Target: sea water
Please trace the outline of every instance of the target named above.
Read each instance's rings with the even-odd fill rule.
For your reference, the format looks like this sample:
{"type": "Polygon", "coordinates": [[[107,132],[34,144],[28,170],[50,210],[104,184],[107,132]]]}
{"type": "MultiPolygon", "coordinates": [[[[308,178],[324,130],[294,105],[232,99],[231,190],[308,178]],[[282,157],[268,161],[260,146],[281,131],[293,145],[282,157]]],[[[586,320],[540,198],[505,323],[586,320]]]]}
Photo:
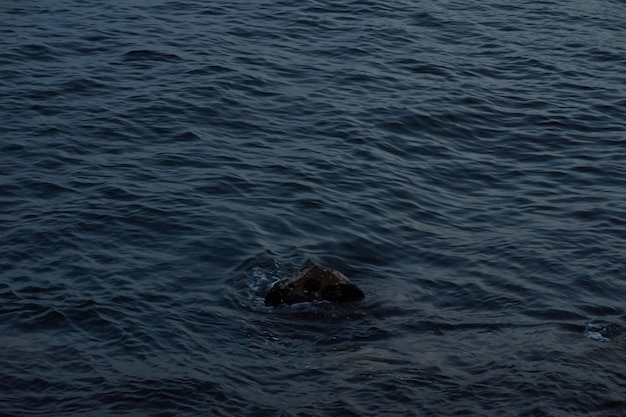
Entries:
{"type": "Polygon", "coordinates": [[[626,351],[620,341],[626,325],[626,9],[625,1],[310,1],[159,1],[103,2],[62,0],[2,2],[0,12],[0,416],[14,416],[611,416],[626,415],[626,351]],[[262,298],[272,284],[315,262],[340,270],[367,294],[363,302],[341,305],[322,303],[267,308],[262,298]]]}

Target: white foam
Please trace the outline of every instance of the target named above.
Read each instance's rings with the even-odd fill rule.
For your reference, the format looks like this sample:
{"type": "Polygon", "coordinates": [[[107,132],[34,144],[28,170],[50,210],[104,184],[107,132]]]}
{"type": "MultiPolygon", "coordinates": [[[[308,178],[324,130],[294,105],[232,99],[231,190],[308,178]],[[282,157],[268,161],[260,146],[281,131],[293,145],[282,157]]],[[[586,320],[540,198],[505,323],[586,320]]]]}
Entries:
{"type": "Polygon", "coordinates": [[[606,342],[610,341],[610,338],[606,337],[605,335],[609,334],[609,329],[605,326],[601,324],[588,323],[585,328],[585,330],[583,333],[584,336],[592,340],[606,342]]]}

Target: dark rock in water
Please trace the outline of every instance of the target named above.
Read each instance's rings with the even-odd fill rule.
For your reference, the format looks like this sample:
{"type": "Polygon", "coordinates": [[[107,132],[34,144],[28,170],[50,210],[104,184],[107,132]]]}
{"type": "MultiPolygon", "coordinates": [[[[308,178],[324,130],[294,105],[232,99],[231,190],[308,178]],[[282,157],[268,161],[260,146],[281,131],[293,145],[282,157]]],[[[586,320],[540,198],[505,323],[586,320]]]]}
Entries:
{"type": "Polygon", "coordinates": [[[365,294],[345,276],[341,272],[321,266],[312,266],[303,270],[291,277],[274,285],[267,294],[265,298],[265,305],[270,306],[277,306],[281,304],[291,304],[324,300],[332,302],[349,302],[362,300],[365,294]]]}

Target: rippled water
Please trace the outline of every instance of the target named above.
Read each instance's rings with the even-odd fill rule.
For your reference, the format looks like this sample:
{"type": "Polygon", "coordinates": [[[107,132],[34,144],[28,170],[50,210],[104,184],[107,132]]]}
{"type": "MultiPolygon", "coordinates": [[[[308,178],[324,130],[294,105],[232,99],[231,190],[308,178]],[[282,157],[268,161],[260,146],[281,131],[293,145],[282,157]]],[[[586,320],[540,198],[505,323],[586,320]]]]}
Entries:
{"type": "Polygon", "coordinates": [[[431,1],[321,1],[201,2],[135,1],[116,4],[62,0],[0,4],[0,416],[207,416],[554,416],[626,414],[626,259],[626,3],[620,1],[435,2],[431,1]],[[270,285],[312,262],[340,269],[366,292],[366,300],[350,305],[307,304],[275,309],[263,307],[263,297],[270,285]]]}

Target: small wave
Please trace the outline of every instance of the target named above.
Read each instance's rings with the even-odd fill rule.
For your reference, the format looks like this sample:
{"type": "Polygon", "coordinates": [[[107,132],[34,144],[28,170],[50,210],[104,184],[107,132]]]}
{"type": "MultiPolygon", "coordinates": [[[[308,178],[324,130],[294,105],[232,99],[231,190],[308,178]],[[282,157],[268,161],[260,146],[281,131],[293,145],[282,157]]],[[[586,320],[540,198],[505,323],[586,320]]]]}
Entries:
{"type": "Polygon", "coordinates": [[[151,61],[177,61],[181,59],[178,55],[174,54],[165,53],[152,50],[132,50],[124,54],[125,58],[130,60],[151,61]]]}
{"type": "Polygon", "coordinates": [[[231,281],[232,289],[231,295],[238,300],[237,304],[254,308],[264,306],[264,299],[265,295],[274,284],[290,275],[298,269],[296,266],[284,264],[270,256],[257,256],[247,260],[240,265],[240,273],[237,278],[231,281]]]}
{"type": "Polygon", "coordinates": [[[247,294],[249,300],[262,300],[265,294],[273,285],[286,277],[286,275],[280,274],[280,269],[273,271],[267,270],[255,265],[252,271],[252,280],[248,283],[247,294]]]}

